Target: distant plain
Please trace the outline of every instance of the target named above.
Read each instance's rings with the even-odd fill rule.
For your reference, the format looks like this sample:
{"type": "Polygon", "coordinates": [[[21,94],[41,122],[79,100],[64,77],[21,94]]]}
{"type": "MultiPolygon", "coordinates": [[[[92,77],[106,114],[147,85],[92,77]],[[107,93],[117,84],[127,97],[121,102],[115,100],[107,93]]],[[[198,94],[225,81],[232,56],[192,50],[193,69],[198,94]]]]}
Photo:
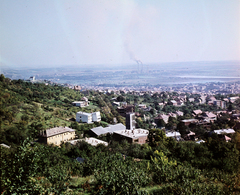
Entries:
{"type": "Polygon", "coordinates": [[[23,79],[25,80],[32,76],[35,76],[37,80],[48,80],[59,83],[66,83],[74,85],[86,85],[114,86],[151,85],[170,85],[192,83],[224,82],[231,82],[240,81],[240,61],[225,61],[223,62],[186,62],[150,64],[134,64],[110,66],[104,65],[85,65],[73,66],[69,65],[60,67],[50,68],[18,68],[2,67],[0,70],[5,76],[14,79],[23,79]]]}

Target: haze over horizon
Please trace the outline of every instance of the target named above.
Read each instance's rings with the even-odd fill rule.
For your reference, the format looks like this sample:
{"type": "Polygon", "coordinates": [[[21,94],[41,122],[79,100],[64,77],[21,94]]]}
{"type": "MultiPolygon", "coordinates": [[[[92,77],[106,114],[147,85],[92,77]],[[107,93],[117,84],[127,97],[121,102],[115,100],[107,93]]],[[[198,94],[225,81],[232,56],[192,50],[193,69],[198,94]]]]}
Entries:
{"type": "Polygon", "coordinates": [[[114,0],[81,0],[77,1],[71,0],[66,1],[60,0],[47,1],[27,0],[18,1],[10,0],[0,0],[0,66],[20,68],[21,67],[31,67],[35,68],[46,67],[58,67],[72,65],[90,66],[94,64],[103,64],[115,66],[120,64],[177,62],[198,61],[240,61],[240,1],[214,0],[210,1],[204,0],[195,1],[181,0],[163,0],[159,1],[153,0],[146,1],[140,0],[124,0],[120,1],[114,0]]]}

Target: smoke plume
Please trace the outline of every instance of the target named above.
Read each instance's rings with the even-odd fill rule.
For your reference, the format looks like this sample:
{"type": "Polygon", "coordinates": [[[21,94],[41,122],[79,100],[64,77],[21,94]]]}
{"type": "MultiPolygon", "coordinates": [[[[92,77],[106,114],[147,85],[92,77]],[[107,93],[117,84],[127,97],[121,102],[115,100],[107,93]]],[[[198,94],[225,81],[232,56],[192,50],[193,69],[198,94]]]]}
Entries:
{"type": "Polygon", "coordinates": [[[132,51],[130,50],[127,42],[125,42],[124,47],[125,45],[125,49],[129,56],[131,60],[135,61],[138,65],[143,64],[141,60],[137,59],[132,51]]]}

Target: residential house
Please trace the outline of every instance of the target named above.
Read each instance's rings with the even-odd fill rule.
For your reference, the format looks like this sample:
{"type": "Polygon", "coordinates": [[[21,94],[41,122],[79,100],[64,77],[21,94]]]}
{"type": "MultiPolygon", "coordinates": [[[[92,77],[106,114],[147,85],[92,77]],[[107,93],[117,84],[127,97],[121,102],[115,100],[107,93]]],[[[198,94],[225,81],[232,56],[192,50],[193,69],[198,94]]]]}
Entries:
{"type": "Polygon", "coordinates": [[[142,144],[146,143],[148,137],[149,131],[144,129],[136,129],[132,130],[127,130],[115,131],[113,134],[113,140],[118,141],[126,140],[130,143],[133,143],[142,144]]]}
{"type": "Polygon", "coordinates": [[[168,113],[169,118],[170,116],[176,118],[177,118],[177,114],[170,112],[172,113],[168,113]]]}
{"type": "Polygon", "coordinates": [[[171,137],[177,140],[178,142],[181,138],[181,134],[179,132],[175,131],[170,131],[172,132],[166,132],[166,137],[171,137]]]}
{"type": "Polygon", "coordinates": [[[99,111],[97,112],[93,112],[92,115],[92,121],[95,122],[100,122],[101,120],[101,116],[99,111]]]}
{"type": "Polygon", "coordinates": [[[77,112],[76,115],[76,120],[77,122],[90,123],[97,122],[101,121],[101,116],[99,111],[97,112],[89,113],[83,112],[79,111],[81,112],[77,112]]]}
{"type": "Polygon", "coordinates": [[[222,140],[227,141],[225,142],[231,141],[231,138],[226,135],[229,134],[227,135],[232,134],[236,133],[235,132],[235,130],[231,129],[222,129],[218,130],[214,130],[214,133],[218,134],[218,137],[222,140]]]}
{"type": "Polygon", "coordinates": [[[229,97],[228,100],[229,98],[229,102],[233,103],[238,99],[240,98],[237,96],[233,97],[229,97]]]}
{"type": "Polygon", "coordinates": [[[180,121],[183,122],[185,126],[189,126],[191,124],[195,124],[199,122],[199,120],[197,119],[187,119],[180,121]]]}
{"type": "Polygon", "coordinates": [[[221,100],[217,100],[213,101],[213,104],[223,109],[227,108],[226,107],[226,102],[221,100]]]}
{"type": "Polygon", "coordinates": [[[222,129],[218,130],[214,130],[214,133],[219,134],[217,135],[224,134],[234,134],[235,132],[235,130],[231,129],[222,129]]]}
{"type": "Polygon", "coordinates": [[[200,110],[193,110],[193,116],[196,116],[202,114],[202,111],[200,110]]]}
{"type": "Polygon", "coordinates": [[[208,104],[212,105],[210,104],[214,104],[212,103],[217,100],[216,99],[214,96],[209,96],[208,98],[207,96],[208,104]]]}
{"type": "Polygon", "coordinates": [[[89,106],[88,101],[74,101],[76,102],[72,102],[73,107],[74,106],[81,107],[85,107],[89,106]]]}
{"type": "Polygon", "coordinates": [[[215,122],[213,121],[217,120],[217,116],[211,112],[206,112],[202,114],[202,117],[204,121],[215,122]]]}
{"type": "Polygon", "coordinates": [[[169,104],[175,106],[179,105],[178,104],[177,101],[173,100],[172,101],[171,99],[169,104]]]}
{"type": "Polygon", "coordinates": [[[184,95],[179,95],[178,99],[179,97],[179,100],[183,100],[181,101],[186,102],[186,97],[188,96],[184,95]]]}
{"type": "Polygon", "coordinates": [[[224,98],[223,101],[228,102],[229,102],[229,99],[228,98],[224,98]]]}
{"type": "Polygon", "coordinates": [[[162,119],[167,125],[169,117],[170,116],[163,114],[159,114],[158,116],[154,118],[156,124],[158,124],[158,121],[162,119]]]}
{"type": "Polygon", "coordinates": [[[178,106],[183,106],[184,105],[184,101],[180,99],[178,99],[177,101],[176,99],[177,105],[178,106]]]}
{"type": "Polygon", "coordinates": [[[93,122],[92,117],[92,113],[81,112],[77,112],[76,115],[76,121],[79,122],[88,123],[92,123],[93,122]]]}
{"type": "Polygon", "coordinates": [[[58,146],[62,143],[76,138],[75,130],[68,127],[64,127],[60,126],[61,127],[57,127],[45,130],[40,132],[39,137],[39,142],[41,142],[47,144],[53,144],[58,146]]]}
{"type": "Polygon", "coordinates": [[[175,112],[177,116],[183,116],[184,114],[184,113],[180,111],[177,111],[175,112]]]}

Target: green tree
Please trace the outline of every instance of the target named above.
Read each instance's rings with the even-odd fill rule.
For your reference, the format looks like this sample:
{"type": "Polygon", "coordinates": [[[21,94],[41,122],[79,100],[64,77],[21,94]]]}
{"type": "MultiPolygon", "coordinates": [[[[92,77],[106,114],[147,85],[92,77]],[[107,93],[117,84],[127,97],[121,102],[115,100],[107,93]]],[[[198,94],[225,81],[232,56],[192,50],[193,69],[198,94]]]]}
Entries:
{"type": "Polygon", "coordinates": [[[0,82],[3,82],[5,79],[5,77],[2,73],[0,76],[0,82]]]}
{"type": "Polygon", "coordinates": [[[128,195],[145,194],[140,188],[145,186],[149,183],[149,178],[146,172],[146,165],[141,164],[137,164],[133,160],[129,159],[123,159],[122,155],[118,154],[107,157],[101,163],[100,168],[96,170],[94,174],[96,181],[96,189],[95,189],[97,194],[123,194],[128,195]]]}
{"type": "Polygon", "coordinates": [[[166,124],[163,119],[159,119],[157,122],[157,126],[161,128],[165,127],[166,124]]]}
{"type": "Polygon", "coordinates": [[[1,169],[2,176],[1,181],[1,188],[5,194],[38,194],[40,193],[40,189],[37,184],[36,180],[33,178],[37,175],[38,171],[38,166],[39,158],[38,153],[35,152],[37,148],[32,148],[31,149],[30,144],[27,139],[22,146],[17,147],[16,151],[13,152],[9,154],[1,156],[1,161],[2,161],[0,169],[1,169]]]}
{"type": "Polygon", "coordinates": [[[118,102],[124,102],[125,101],[125,97],[121,95],[122,96],[118,96],[117,99],[118,102]]]}
{"type": "Polygon", "coordinates": [[[155,147],[161,145],[166,145],[168,141],[168,137],[167,139],[165,132],[163,130],[157,129],[150,129],[149,132],[147,141],[148,143],[151,147],[155,147]]]}
{"type": "Polygon", "coordinates": [[[183,122],[179,122],[181,123],[178,123],[177,128],[183,138],[187,133],[187,128],[183,122]]]}

